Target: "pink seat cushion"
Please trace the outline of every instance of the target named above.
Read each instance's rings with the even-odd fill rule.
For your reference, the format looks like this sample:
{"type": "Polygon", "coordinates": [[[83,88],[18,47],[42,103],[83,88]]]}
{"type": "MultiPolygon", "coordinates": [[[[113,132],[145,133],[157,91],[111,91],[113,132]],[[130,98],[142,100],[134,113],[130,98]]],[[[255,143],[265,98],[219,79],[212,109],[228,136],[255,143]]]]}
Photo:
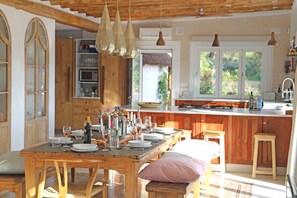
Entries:
{"type": "Polygon", "coordinates": [[[189,183],[194,181],[198,179],[205,174],[206,170],[208,169],[209,163],[205,161],[189,157],[182,154],[170,152],[172,154],[165,156],[160,159],[153,162],[147,166],[139,172],[139,177],[143,179],[155,181],[165,182],[182,183],[189,183]]]}

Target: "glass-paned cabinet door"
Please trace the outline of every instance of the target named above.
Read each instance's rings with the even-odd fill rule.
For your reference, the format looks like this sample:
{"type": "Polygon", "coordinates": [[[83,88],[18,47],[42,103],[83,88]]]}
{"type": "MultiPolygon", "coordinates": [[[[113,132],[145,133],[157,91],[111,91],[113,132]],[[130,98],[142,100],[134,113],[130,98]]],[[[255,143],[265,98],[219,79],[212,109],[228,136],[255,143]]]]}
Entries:
{"type": "Polygon", "coordinates": [[[0,53],[1,51],[0,56],[0,61],[3,62],[7,62],[7,45],[3,42],[4,41],[0,39],[0,53]]]}
{"type": "Polygon", "coordinates": [[[0,64],[0,92],[7,92],[7,64],[0,64]]]}
{"type": "Polygon", "coordinates": [[[0,102],[1,100],[0,107],[0,123],[2,122],[6,122],[7,120],[7,100],[8,94],[0,94],[0,102]]]}

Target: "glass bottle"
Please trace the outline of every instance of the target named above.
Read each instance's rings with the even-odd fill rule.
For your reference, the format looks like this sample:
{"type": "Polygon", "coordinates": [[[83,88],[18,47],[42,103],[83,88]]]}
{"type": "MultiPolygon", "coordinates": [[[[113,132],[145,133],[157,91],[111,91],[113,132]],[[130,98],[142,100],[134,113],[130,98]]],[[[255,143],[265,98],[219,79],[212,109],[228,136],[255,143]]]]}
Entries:
{"type": "Polygon", "coordinates": [[[85,143],[90,144],[91,142],[91,125],[90,116],[87,116],[86,118],[85,131],[85,135],[86,133],[85,138],[84,144],[85,143]]]}
{"type": "Polygon", "coordinates": [[[252,91],[249,97],[249,109],[254,109],[254,98],[253,93],[252,91]]]}

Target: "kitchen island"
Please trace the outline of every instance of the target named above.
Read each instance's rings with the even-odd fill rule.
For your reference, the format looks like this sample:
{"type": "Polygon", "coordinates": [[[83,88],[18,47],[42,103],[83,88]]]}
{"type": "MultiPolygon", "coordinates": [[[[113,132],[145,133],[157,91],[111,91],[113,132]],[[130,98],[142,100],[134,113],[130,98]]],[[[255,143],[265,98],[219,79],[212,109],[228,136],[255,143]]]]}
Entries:
{"type": "MultiPolygon", "coordinates": [[[[276,134],[276,149],[277,167],[286,167],[290,142],[292,123],[292,115],[286,115],[286,110],[292,110],[292,108],[283,103],[282,104],[266,103],[261,111],[250,111],[246,108],[218,109],[212,109],[178,108],[178,106],[151,108],[141,108],[137,105],[127,106],[122,107],[129,112],[137,112],[140,108],[141,117],[143,118],[147,115],[152,116],[152,122],[162,127],[168,127],[192,130],[192,138],[197,139],[203,139],[202,132],[206,130],[210,130],[225,131],[225,140],[226,164],[252,165],[253,159],[253,135],[256,133],[271,133],[276,134]],[[276,109],[275,106],[279,106],[281,105],[284,107],[280,110],[276,109]]],[[[271,149],[267,142],[260,143],[258,164],[263,167],[271,165],[271,149]]]]}

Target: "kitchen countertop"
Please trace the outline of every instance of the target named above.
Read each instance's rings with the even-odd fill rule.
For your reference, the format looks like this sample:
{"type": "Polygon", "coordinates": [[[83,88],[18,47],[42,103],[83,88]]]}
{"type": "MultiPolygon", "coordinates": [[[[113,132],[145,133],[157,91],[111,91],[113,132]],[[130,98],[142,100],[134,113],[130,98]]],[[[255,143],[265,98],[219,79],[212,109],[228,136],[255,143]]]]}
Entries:
{"type": "Polygon", "coordinates": [[[285,112],[287,110],[293,110],[293,106],[287,106],[287,104],[285,103],[268,102],[264,102],[263,110],[259,111],[250,111],[249,109],[245,108],[234,108],[229,110],[219,109],[179,109],[178,106],[170,106],[167,108],[161,106],[157,108],[141,108],[137,105],[128,105],[121,107],[129,111],[136,111],[140,108],[141,113],[142,112],[146,112],[165,113],[170,113],[191,114],[201,114],[220,115],[224,115],[245,116],[260,116],[281,117],[292,117],[292,115],[286,115],[285,112]],[[282,106],[282,107],[281,111],[275,108],[277,106],[282,106]]]}

